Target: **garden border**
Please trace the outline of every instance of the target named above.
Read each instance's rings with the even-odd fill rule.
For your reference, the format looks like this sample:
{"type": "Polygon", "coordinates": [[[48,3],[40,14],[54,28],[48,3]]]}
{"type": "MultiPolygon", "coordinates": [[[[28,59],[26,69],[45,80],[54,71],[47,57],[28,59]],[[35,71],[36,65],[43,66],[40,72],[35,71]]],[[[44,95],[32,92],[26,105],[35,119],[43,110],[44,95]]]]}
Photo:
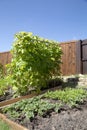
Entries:
{"type": "Polygon", "coordinates": [[[42,93],[37,94],[35,93],[24,96],[19,97],[11,99],[4,101],[0,102],[0,108],[2,108],[6,106],[19,101],[23,99],[32,98],[32,97],[40,95],[50,90],[51,91],[57,90],[62,88],[60,87],[62,86],[58,86],[56,87],[47,89],[43,91],[40,92],[42,93]]]}
{"type": "Polygon", "coordinates": [[[13,103],[17,102],[23,99],[30,98],[31,98],[38,95],[39,94],[32,94],[24,96],[23,96],[11,99],[4,101],[0,102],[0,108],[5,107],[3,106],[9,105],[13,103]]]}
{"type": "Polygon", "coordinates": [[[14,122],[9,119],[4,115],[0,113],[0,119],[1,119],[5,122],[10,126],[11,126],[12,130],[30,130],[26,128],[21,125],[18,124],[14,122]]]}
{"type": "MultiPolygon", "coordinates": [[[[23,99],[31,98],[35,96],[37,96],[46,92],[49,90],[53,91],[56,90],[60,89],[62,87],[60,86],[56,86],[58,87],[51,88],[43,91],[39,94],[32,94],[24,96],[23,96],[16,98],[5,101],[0,102],[0,108],[2,108],[6,106],[19,101],[23,99]]],[[[21,125],[20,125],[17,123],[9,119],[3,114],[0,113],[0,119],[1,119],[11,126],[12,130],[30,130],[25,127],[21,125]]]]}

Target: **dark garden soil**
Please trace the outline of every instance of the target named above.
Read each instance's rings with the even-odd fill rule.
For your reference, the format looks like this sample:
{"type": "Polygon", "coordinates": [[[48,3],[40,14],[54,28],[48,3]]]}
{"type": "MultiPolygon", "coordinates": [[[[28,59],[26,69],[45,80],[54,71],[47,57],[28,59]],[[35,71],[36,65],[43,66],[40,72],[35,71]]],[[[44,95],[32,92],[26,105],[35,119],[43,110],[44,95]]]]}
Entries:
{"type": "Polygon", "coordinates": [[[5,94],[5,95],[0,96],[0,102],[11,99],[13,96],[13,94],[8,92],[6,93],[5,94]]]}
{"type": "MultiPolygon", "coordinates": [[[[25,116],[23,115],[21,115],[21,117],[17,119],[15,119],[15,123],[16,122],[26,127],[30,130],[87,130],[87,98],[83,103],[78,105],[78,107],[71,108],[65,105],[66,106],[61,107],[59,111],[58,112],[58,113],[51,111],[53,110],[46,112],[48,113],[45,113],[43,117],[38,116],[38,115],[33,119],[29,120],[25,119],[25,116]]],[[[55,101],[51,101],[55,103],[57,101],[53,100],[55,101]]]]}

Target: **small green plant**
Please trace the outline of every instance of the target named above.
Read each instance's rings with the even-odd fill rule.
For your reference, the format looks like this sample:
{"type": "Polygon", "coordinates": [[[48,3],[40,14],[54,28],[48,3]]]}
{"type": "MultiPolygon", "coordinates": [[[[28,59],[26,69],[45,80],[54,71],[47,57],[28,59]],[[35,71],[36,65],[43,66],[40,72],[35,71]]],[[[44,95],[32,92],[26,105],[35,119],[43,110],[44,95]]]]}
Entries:
{"type": "Polygon", "coordinates": [[[60,75],[60,71],[61,57],[62,53],[61,49],[58,44],[57,42],[51,41],[44,39],[40,38],[37,36],[32,35],[32,33],[22,32],[19,33],[15,35],[16,38],[14,44],[13,43],[12,56],[13,56],[11,64],[9,65],[10,71],[9,71],[12,78],[12,86],[16,88],[17,88],[17,92],[21,94],[22,95],[26,94],[27,91],[28,93],[29,88],[34,87],[39,92],[42,87],[46,87],[46,84],[48,80],[52,78],[52,76],[55,76],[60,75]]]}
{"type": "Polygon", "coordinates": [[[57,99],[63,102],[64,103],[66,103],[71,106],[75,106],[78,102],[83,102],[84,98],[86,98],[87,96],[87,91],[86,91],[82,89],[81,89],[67,88],[63,90],[58,90],[54,92],[50,91],[52,92],[48,92],[44,94],[44,97],[53,99],[57,99]]]}

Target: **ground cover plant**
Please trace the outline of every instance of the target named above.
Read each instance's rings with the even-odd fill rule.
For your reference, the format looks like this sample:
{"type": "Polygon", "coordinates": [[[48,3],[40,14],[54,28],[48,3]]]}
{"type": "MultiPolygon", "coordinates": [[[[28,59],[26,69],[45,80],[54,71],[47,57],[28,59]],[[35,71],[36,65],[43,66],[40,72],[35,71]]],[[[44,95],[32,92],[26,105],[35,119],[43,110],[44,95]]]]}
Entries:
{"type": "MultiPolygon", "coordinates": [[[[1,108],[1,112],[5,114],[11,119],[25,126],[31,130],[37,129],[35,129],[35,125],[40,125],[37,123],[39,119],[43,120],[45,117],[45,120],[50,120],[52,114],[54,111],[57,115],[60,112],[61,108],[65,109],[65,104],[68,106],[66,107],[70,109],[74,109],[74,107],[78,107],[80,103],[82,104],[87,98],[87,91],[83,90],[84,89],[67,88],[68,89],[53,91],[55,92],[48,92],[42,95],[29,99],[25,99],[16,103],[6,107],[2,109],[1,108]],[[29,127],[32,126],[31,128],[29,127]]],[[[42,129],[40,130],[45,130],[43,129],[42,129]]],[[[40,129],[39,127],[38,129],[40,129]]]]}
{"type": "Polygon", "coordinates": [[[85,91],[82,89],[81,89],[67,88],[65,89],[61,91],[62,90],[57,90],[54,92],[50,91],[49,93],[49,91],[43,95],[45,96],[43,97],[54,99],[60,100],[64,103],[66,103],[72,107],[73,106],[77,105],[79,101],[80,102],[83,102],[84,98],[86,98],[87,96],[87,91],[85,91]]]}
{"type": "Polygon", "coordinates": [[[12,53],[12,61],[10,65],[9,66],[9,76],[12,80],[12,85],[15,89],[20,95],[24,95],[28,93],[29,89],[30,88],[34,87],[36,90],[37,91],[39,92],[41,88],[46,87],[47,83],[48,80],[52,79],[53,76],[57,76],[60,75],[60,68],[62,51],[57,42],[46,40],[48,39],[44,39],[37,36],[35,36],[31,33],[23,32],[21,32],[15,35],[15,40],[13,44],[12,53]]]}

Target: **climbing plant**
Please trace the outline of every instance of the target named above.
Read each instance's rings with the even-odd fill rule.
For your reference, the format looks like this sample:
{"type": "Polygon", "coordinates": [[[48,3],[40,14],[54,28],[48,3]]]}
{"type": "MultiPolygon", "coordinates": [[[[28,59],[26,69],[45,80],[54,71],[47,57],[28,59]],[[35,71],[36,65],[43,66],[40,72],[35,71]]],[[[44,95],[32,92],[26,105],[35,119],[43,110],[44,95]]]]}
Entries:
{"type": "Polygon", "coordinates": [[[22,95],[27,93],[29,89],[29,88],[34,87],[38,92],[41,88],[42,87],[46,87],[46,84],[48,80],[52,78],[52,76],[60,75],[60,67],[62,51],[57,42],[46,40],[48,39],[44,39],[37,36],[35,36],[31,33],[25,32],[20,32],[15,35],[15,39],[13,45],[12,51],[12,56],[13,56],[11,64],[9,66],[10,70],[9,68],[10,75],[12,79],[12,86],[18,90],[16,91],[22,95]]]}

